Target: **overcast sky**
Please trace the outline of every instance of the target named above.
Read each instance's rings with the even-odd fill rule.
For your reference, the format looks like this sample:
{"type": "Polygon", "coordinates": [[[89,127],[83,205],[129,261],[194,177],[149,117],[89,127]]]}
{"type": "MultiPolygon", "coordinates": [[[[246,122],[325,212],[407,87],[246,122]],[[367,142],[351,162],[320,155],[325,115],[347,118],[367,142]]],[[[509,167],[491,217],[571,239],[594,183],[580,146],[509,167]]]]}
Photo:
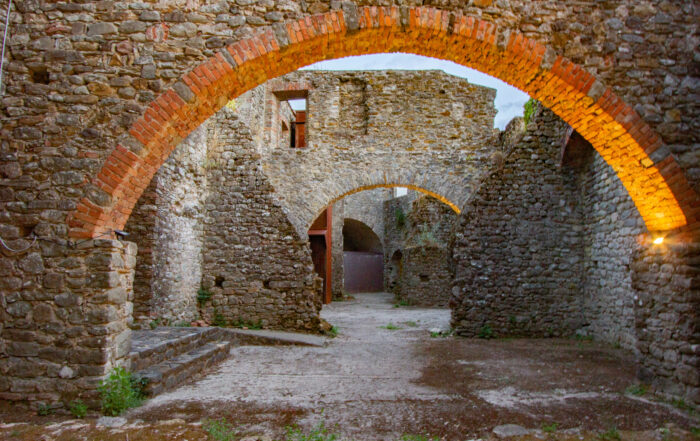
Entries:
{"type": "Polygon", "coordinates": [[[302,69],[309,70],[382,70],[394,69],[411,70],[419,70],[438,69],[455,76],[465,78],[471,83],[493,88],[497,90],[495,106],[498,111],[494,126],[502,130],[513,117],[523,115],[523,105],[529,98],[527,94],[495,78],[472,69],[447,61],[417,55],[396,53],[389,54],[377,54],[349,57],[319,62],[302,69]]]}

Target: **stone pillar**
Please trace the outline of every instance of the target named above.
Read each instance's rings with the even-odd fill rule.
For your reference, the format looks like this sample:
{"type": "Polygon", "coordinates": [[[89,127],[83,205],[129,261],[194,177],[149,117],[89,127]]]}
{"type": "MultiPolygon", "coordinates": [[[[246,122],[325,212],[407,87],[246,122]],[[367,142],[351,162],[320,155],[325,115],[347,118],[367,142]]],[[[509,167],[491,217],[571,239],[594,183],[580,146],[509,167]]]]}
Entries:
{"type": "Polygon", "coordinates": [[[334,299],[343,297],[344,289],[344,256],[343,249],[344,245],[343,238],[344,210],[344,201],[341,200],[333,204],[332,241],[332,294],[334,299]]]}
{"type": "Polygon", "coordinates": [[[639,247],[630,261],[632,286],[635,291],[635,326],[639,363],[638,374],[641,381],[650,384],[657,392],[671,396],[679,396],[692,403],[700,404],[700,243],[677,243],[672,239],[667,239],[663,245],[648,244],[639,247]]]}
{"type": "MultiPolygon", "coordinates": [[[[20,289],[5,296],[2,313],[4,347],[0,359],[0,400],[27,403],[34,406],[39,402],[50,403],[67,402],[79,397],[92,406],[98,405],[96,387],[100,379],[116,365],[128,365],[127,356],[130,351],[131,335],[128,323],[132,315],[133,278],[136,252],[136,244],[112,240],[94,240],[78,244],[75,248],[69,247],[54,248],[52,256],[44,256],[42,267],[44,290],[20,289]]],[[[23,257],[42,262],[40,253],[23,257]]]]}

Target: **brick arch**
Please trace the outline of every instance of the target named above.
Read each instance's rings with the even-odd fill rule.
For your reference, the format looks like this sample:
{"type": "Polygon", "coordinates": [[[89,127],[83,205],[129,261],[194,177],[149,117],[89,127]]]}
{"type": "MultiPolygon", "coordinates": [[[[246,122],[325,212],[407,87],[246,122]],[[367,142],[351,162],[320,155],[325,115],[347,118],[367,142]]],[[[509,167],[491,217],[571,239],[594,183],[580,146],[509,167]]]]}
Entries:
{"type": "Polygon", "coordinates": [[[343,194],[333,199],[330,203],[333,203],[350,195],[358,192],[380,188],[394,188],[401,187],[416,191],[432,197],[443,203],[452,209],[456,214],[460,214],[461,210],[457,204],[446,197],[428,189],[412,184],[406,184],[387,183],[383,184],[378,184],[359,187],[343,194]]]}
{"type": "Polygon", "coordinates": [[[360,186],[333,197],[326,205],[315,207],[313,211],[314,215],[305,219],[303,223],[304,227],[298,229],[300,233],[309,229],[314,220],[320,216],[327,207],[340,200],[350,195],[364,191],[371,190],[378,188],[394,188],[401,187],[416,191],[436,199],[448,206],[453,211],[457,214],[461,214],[461,210],[456,202],[443,195],[424,187],[412,184],[398,183],[380,183],[360,186]]]}
{"type": "Polygon", "coordinates": [[[630,106],[583,68],[553,53],[551,49],[514,31],[499,31],[495,24],[460,13],[424,7],[355,7],[343,11],[337,10],[261,29],[257,33],[227,47],[186,74],[168,90],[152,102],[119,145],[114,149],[93,181],[92,196],[83,198],[69,220],[71,237],[92,237],[124,226],[139,196],[175,146],[195,128],[233,98],[271,79],[320,60],[372,53],[405,52],[452,61],[498,78],[524,91],[551,109],[587,139],[615,171],[631,196],[650,231],[670,230],[697,225],[697,196],[688,183],[682,170],[657,135],[630,106]]]}

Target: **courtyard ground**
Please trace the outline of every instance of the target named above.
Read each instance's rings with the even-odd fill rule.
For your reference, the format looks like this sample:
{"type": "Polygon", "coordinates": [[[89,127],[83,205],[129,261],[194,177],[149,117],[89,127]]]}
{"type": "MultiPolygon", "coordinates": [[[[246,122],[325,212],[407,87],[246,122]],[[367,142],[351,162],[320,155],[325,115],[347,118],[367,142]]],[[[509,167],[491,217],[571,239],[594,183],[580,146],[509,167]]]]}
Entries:
{"type": "Polygon", "coordinates": [[[0,439],[78,440],[83,439],[127,440],[207,440],[201,421],[223,418],[242,435],[266,435],[273,439],[282,439],[286,426],[297,425],[308,431],[322,421],[329,430],[353,440],[396,440],[405,434],[435,436],[445,440],[494,439],[494,427],[512,423],[533,431],[527,435],[511,439],[697,440],[698,415],[695,411],[625,391],[636,383],[632,354],[597,342],[560,339],[467,339],[439,336],[436,331],[449,330],[449,310],[394,306],[389,294],[361,294],[351,301],[334,303],[325,307],[321,316],[337,327],[340,334],[325,347],[240,346],[233,349],[230,358],[219,365],[210,375],[155,398],[126,414],[122,427],[112,428],[97,425],[94,419],[81,421],[58,417],[31,417],[29,424],[17,423],[19,416],[3,414],[0,426],[0,439]]]}

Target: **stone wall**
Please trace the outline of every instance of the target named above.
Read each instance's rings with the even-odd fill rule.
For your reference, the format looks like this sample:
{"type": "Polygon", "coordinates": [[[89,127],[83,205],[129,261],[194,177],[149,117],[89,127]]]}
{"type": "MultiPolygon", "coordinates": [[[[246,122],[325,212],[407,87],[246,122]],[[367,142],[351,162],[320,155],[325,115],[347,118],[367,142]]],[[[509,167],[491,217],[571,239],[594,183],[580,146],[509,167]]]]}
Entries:
{"type": "Polygon", "coordinates": [[[451,258],[451,251],[444,246],[428,245],[417,246],[410,246],[402,249],[402,267],[397,281],[397,285],[393,291],[397,300],[406,302],[411,305],[447,308],[450,299],[453,277],[450,264],[451,258]]]}
{"type": "Polygon", "coordinates": [[[344,198],[332,204],[332,211],[333,217],[332,221],[331,252],[331,283],[332,299],[338,299],[344,297],[344,265],[343,236],[342,232],[343,228],[344,210],[344,198]]]}
{"type": "Polygon", "coordinates": [[[313,270],[310,250],[306,236],[299,236],[273,197],[274,190],[262,170],[262,166],[253,137],[245,123],[238,119],[235,112],[224,108],[212,122],[210,128],[210,145],[215,146],[210,152],[210,166],[207,172],[210,183],[203,251],[202,285],[213,293],[212,301],[205,303],[203,310],[205,316],[214,321],[218,317],[229,323],[261,324],[266,327],[303,330],[316,330],[319,322],[318,313],[321,306],[321,285],[313,270]]]}
{"type": "Polygon", "coordinates": [[[202,281],[202,254],[205,208],[208,189],[207,184],[207,169],[211,164],[208,155],[208,125],[205,124],[193,132],[178,146],[158,172],[149,186],[149,191],[144,193],[126,227],[126,231],[134,234],[128,238],[139,244],[135,281],[135,318],[142,322],[161,318],[167,322],[193,321],[198,317],[196,295],[202,281]]]}
{"type": "Polygon", "coordinates": [[[577,181],[583,219],[582,241],[583,251],[583,274],[581,291],[587,327],[581,332],[590,332],[595,338],[618,344],[632,350],[636,343],[633,312],[636,293],[632,290],[630,274],[630,259],[637,247],[640,236],[646,232],[643,222],[629,196],[612,170],[590,146],[581,161],[575,168],[578,172],[577,181]]]}
{"type": "Polygon", "coordinates": [[[136,247],[133,243],[102,239],[81,242],[73,248],[49,243],[41,246],[54,257],[45,267],[38,253],[33,251],[20,256],[17,269],[4,263],[2,267],[4,284],[14,283],[19,270],[33,276],[23,280],[24,289],[15,295],[3,296],[1,317],[3,338],[0,371],[0,401],[24,402],[36,408],[40,402],[56,405],[80,397],[88,404],[96,407],[99,399],[96,389],[99,379],[116,365],[128,364],[127,357],[131,347],[131,330],[127,325],[132,314],[133,284],[133,273],[136,257],[136,247]]]}
{"type": "MultiPolygon", "coordinates": [[[[452,299],[452,325],[459,335],[475,336],[488,327],[497,335],[559,336],[572,334],[584,324],[583,305],[581,296],[582,276],[582,215],[576,191],[576,175],[572,169],[559,168],[560,147],[567,126],[549,111],[539,108],[517,143],[503,146],[504,156],[502,162],[494,164],[492,175],[484,182],[458,220],[453,248],[455,267],[455,282],[452,299]]],[[[505,134],[503,138],[512,142],[519,138],[505,134]]],[[[519,130],[518,123],[513,123],[507,130],[519,130]]]]}
{"type": "Polygon", "coordinates": [[[386,290],[394,293],[397,300],[403,300],[415,305],[446,307],[449,301],[453,276],[451,253],[448,246],[454,233],[453,229],[457,216],[449,207],[433,198],[410,191],[407,195],[392,199],[384,203],[385,229],[384,281],[386,290]]]}
{"type": "Polygon", "coordinates": [[[158,181],[157,174],[139,199],[124,229],[129,235],[128,239],[138,245],[138,253],[136,257],[136,262],[133,289],[134,289],[134,322],[143,325],[156,318],[155,314],[151,315],[151,306],[153,294],[153,273],[154,269],[153,252],[154,248],[158,246],[156,241],[157,237],[155,226],[156,222],[158,198],[156,192],[158,181]]]}
{"type": "MultiPolygon", "coordinates": [[[[396,251],[404,247],[403,243],[406,236],[406,230],[408,227],[407,217],[411,210],[414,201],[421,197],[420,193],[409,190],[406,195],[390,199],[383,204],[385,232],[384,230],[385,246],[385,260],[386,258],[385,270],[389,268],[387,264],[396,251]]],[[[385,274],[385,282],[392,279],[385,274]]]]}
{"type": "Polygon", "coordinates": [[[700,403],[700,311],[698,307],[700,281],[699,277],[700,247],[670,241],[660,245],[644,243],[636,249],[630,262],[632,286],[635,291],[634,314],[634,330],[636,335],[640,380],[653,386],[656,391],[675,397],[680,396],[692,403],[700,403]]]}
{"type": "Polygon", "coordinates": [[[263,119],[260,109],[264,93],[255,89],[210,119],[179,145],[154,178],[150,191],[141,200],[127,226],[133,238],[148,251],[138,262],[136,273],[137,301],[136,319],[142,323],[159,318],[162,323],[173,323],[203,318],[211,322],[232,324],[245,323],[275,328],[316,330],[320,305],[308,245],[290,225],[284,212],[273,198],[273,190],[263,172],[259,153],[263,119]],[[198,305],[197,294],[201,287],[213,294],[210,300],[198,305]]]}
{"type": "MultiPolygon", "coordinates": [[[[495,91],[437,71],[384,71],[350,72],[299,71],[266,83],[268,97],[276,92],[303,89],[308,95],[306,134],[307,147],[302,149],[281,148],[276,142],[266,144],[262,153],[264,166],[282,206],[288,207],[290,219],[301,235],[329,203],[349,193],[384,185],[415,186],[445,198],[458,208],[467,200],[482,174],[488,167],[491,150],[497,141],[493,127],[495,91]]],[[[265,117],[274,121],[281,116],[274,109],[280,105],[273,99],[265,117]]],[[[272,123],[267,126],[273,131],[280,130],[280,124],[272,123]]],[[[271,133],[267,137],[273,141],[278,135],[271,133]]]]}

